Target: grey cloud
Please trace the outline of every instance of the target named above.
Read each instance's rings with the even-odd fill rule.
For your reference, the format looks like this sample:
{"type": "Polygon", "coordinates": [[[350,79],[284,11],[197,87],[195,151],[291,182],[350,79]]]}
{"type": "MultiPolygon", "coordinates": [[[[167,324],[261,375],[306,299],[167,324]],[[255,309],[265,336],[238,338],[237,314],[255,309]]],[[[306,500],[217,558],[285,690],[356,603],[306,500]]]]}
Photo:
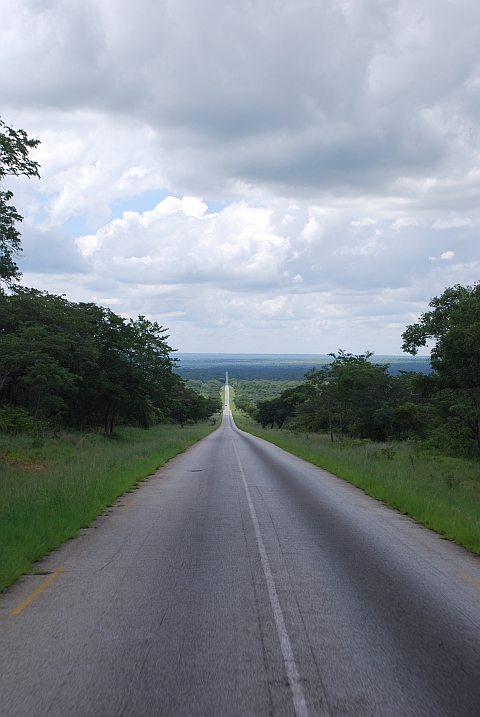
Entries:
{"type": "Polygon", "coordinates": [[[35,272],[45,274],[76,274],[89,272],[91,268],[82,256],[73,240],[67,233],[52,229],[42,231],[26,223],[22,228],[22,243],[23,251],[19,257],[18,262],[21,272],[35,272]]]}
{"type": "Polygon", "coordinates": [[[125,1],[65,2],[58,0],[38,11],[38,6],[24,1],[18,17],[9,11],[9,30],[2,64],[13,68],[2,80],[2,93],[7,104],[77,109],[86,108],[136,117],[156,130],[157,140],[166,151],[172,185],[202,194],[230,178],[251,184],[268,184],[280,193],[331,191],[391,192],[397,178],[405,176],[424,177],[440,173],[467,148],[475,148],[478,102],[474,88],[480,42],[480,26],[476,1],[413,0],[347,2],[283,0],[279,3],[213,0],[203,3],[141,0],[133,5],[125,1]],[[21,44],[16,43],[15,33],[24,37],[21,44]]]}

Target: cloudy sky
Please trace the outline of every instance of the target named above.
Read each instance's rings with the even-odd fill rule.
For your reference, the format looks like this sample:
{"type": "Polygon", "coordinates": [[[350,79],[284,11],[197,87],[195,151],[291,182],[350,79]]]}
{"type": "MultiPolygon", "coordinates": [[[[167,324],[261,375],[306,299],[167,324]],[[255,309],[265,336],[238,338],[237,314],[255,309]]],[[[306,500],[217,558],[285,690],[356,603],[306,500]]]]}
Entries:
{"type": "Polygon", "coordinates": [[[126,316],[144,314],[170,328],[171,344],[183,352],[325,353],[339,349],[399,355],[402,330],[426,309],[429,299],[455,283],[468,284],[480,279],[479,203],[480,17],[477,0],[135,0],[0,0],[0,115],[7,124],[22,128],[42,142],[34,157],[41,163],[41,180],[9,179],[17,207],[23,215],[23,284],[65,294],[71,300],[96,301],[126,316]]]}

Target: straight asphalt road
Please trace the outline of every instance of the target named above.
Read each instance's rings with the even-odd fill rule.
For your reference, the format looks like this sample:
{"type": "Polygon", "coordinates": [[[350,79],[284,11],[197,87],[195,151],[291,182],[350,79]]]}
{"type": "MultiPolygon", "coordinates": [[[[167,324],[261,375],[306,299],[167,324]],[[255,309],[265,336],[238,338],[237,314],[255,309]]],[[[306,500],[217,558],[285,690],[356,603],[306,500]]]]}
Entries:
{"type": "Polygon", "coordinates": [[[238,429],[226,409],[221,428],[172,461],[134,493],[123,496],[109,513],[42,561],[41,567],[52,574],[26,576],[0,596],[0,716],[11,717],[283,716],[304,717],[308,715],[474,717],[480,716],[480,559],[369,497],[344,481],[238,429]]]}

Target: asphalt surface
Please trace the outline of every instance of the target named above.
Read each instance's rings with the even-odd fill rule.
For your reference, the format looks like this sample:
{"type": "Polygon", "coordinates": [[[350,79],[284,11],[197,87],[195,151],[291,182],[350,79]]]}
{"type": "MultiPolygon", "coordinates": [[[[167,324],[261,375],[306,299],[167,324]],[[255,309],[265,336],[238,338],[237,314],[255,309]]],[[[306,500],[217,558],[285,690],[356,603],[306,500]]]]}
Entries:
{"type": "Polygon", "coordinates": [[[22,602],[46,581],[46,575],[27,575],[0,596],[0,713],[1,717],[220,716],[308,715],[478,717],[480,713],[480,559],[374,500],[338,478],[237,429],[227,411],[220,429],[173,460],[138,490],[119,499],[109,515],[98,518],[92,526],[43,560],[41,566],[55,577],[27,605],[22,602]]]}

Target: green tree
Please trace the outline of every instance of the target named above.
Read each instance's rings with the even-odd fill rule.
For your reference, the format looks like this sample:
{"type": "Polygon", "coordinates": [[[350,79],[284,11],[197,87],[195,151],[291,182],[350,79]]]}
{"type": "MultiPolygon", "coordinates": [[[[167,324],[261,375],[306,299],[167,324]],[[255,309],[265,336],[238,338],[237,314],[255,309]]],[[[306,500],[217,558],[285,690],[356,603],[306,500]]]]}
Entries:
{"type": "Polygon", "coordinates": [[[173,388],[169,398],[168,412],[168,416],[183,427],[185,423],[190,423],[207,418],[217,409],[220,402],[213,404],[209,402],[207,409],[207,399],[196,393],[193,389],[189,388],[180,376],[174,375],[175,380],[173,388]],[[215,409],[208,413],[211,408],[215,409]]]}
{"type": "Polygon", "coordinates": [[[235,397],[235,404],[236,408],[241,410],[251,415],[255,414],[256,408],[256,404],[248,398],[239,398],[235,397]]]}
{"type": "Polygon", "coordinates": [[[11,405],[27,407],[34,416],[54,422],[64,421],[75,423],[72,414],[75,409],[76,396],[87,372],[95,366],[98,355],[93,338],[93,326],[80,305],[69,302],[64,298],[36,290],[12,286],[10,295],[0,293],[0,398],[11,405]]]}
{"type": "Polygon", "coordinates": [[[207,418],[221,407],[218,396],[206,398],[197,394],[173,371],[174,363],[165,329],[142,316],[128,320],[103,307],[90,303],[73,303],[64,297],[13,285],[8,293],[0,291],[0,409],[27,409],[32,418],[32,425],[37,419],[52,425],[66,425],[76,428],[103,426],[106,433],[111,433],[118,422],[147,427],[162,420],[194,421],[207,418]]]}
{"type": "Polygon", "coordinates": [[[433,309],[423,314],[418,322],[409,326],[402,335],[403,341],[403,350],[414,355],[430,340],[435,341],[431,352],[431,365],[434,372],[422,378],[419,384],[424,396],[453,395],[449,411],[453,422],[463,420],[468,427],[472,438],[480,449],[480,285],[470,286],[456,285],[445,290],[441,296],[433,298],[428,305],[433,309]]]}
{"type": "Polygon", "coordinates": [[[84,386],[80,398],[79,414],[87,425],[96,422],[103,423],[106,433],[111,433],[117,420],[129,423],[136,423],[145,428],[168,414],[169,397],[174,387],[173,362],[170,356],[172,350],[168,344],[164,329],[155,322],[151,322],[139,315],[138,320],[126,320],[109,309],[86,303],[82,308],[91,316],[93,323],[93,337],[98,354],[95,367],[84,378],[84,386]]]}
{"type": "Polygon", "coordinates": [[[341,350],[336,354],[331,354],[333,361],[318,370],[314,369],[306,374],[307,383],[311,387],[306,404],[301,409],[306,417],[310,416],[310,425],[313,430],[328,429],[332,442],[335,430],[343,437],[351,437],[370,438],[378,440],[386,440],[390,433],[385,417],[391,391],[392,377],[388,375],[388,364],[374,364],[370,362],[371,352],[356,356],[341,350]],[[383,405],[384,410],[379,412],[383,405]]]}
{"type": "Polygon", "coordinates": [[[281,429],[287,420],[295,416],[296,412],[296,407],[303,398],[299,393],[300,390],[297,386],[284,391],[280,396],[273,399],[258,402],[254,417],[265,429],[269,424],[272,429],[275,425],[281,429]]]}
{"type": "MultiPolygon", "coordinates": [[[[0,118],[0,182],[8,175],[24,175],[28,177],[34,176],[39,177],[39,164],[29,158],[29,151],[37,147],[40,142],[36,139],[29,139],[25,131],[21,129],[16,130],[6,125],[0,118]]],[[[9,203],[13,196],[12,191],[0,189],[0,288],[2,281],[8,286],[20,278],[21,274],[15,261],[15,257],[21,252],[20,234],[15,225],[23,219],[14,206],[9,203]]]]}
{"type": "Polygon", "coordinates": [[[170,397],[176,380],[172,370],[173,363],[164,329],[142,317],[128,321],[108,309],[92,304],[77,304],[55,295],[22,287],[12,287],[9,294],[0,293],[0,399],[10,405],[28,408],[34,415],[47,421],[81,427],[103,425],[107,433],[112,432],[116,420],[147,427],[159,419],[168,417],[170,397]]]}

